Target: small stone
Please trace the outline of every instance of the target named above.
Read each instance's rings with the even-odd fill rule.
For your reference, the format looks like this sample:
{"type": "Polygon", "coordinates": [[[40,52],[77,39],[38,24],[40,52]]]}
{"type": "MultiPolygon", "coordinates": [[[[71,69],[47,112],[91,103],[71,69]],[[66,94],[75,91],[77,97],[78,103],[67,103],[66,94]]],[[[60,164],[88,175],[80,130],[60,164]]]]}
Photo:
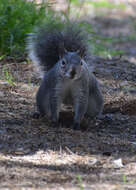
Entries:
{"type": "Polygon", "coordinates": [[[124,167],[123,162],[122,164],[122,159],[120,158],[118,159],[113,161],[115,168],[120,168],[124,167]]]}

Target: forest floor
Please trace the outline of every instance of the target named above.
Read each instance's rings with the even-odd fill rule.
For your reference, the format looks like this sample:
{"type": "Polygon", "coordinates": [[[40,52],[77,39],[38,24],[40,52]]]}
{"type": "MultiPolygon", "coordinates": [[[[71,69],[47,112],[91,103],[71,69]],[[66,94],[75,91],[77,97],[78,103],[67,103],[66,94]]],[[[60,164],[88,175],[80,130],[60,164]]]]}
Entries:
{"type": "MultiPolygon", "coordinates": [[[[82,122],[80,131],[76,131],[72,129],[72,125],[73,113],[68,109],[63,110],[61,113],[62,126],[58,128],[53,128],[50,121],[46,118],[37,120],[32,118],[32,114],[35,110],[35,95],[40,83],[35,76],[32,63],[11,61],[6,63],[1,62],[0,69],[0,132],[0,190],[9,190],[13,189],[18,190],[64,190],[135,190],[136,188],[136,38],[132,40],[117,41],[114,46],[124,50],[124,56],[120,59],[116,61],[107,61],[100,59],[95,61],[94,73],[100,81],[105,101],[103,115],[107,115],[109,119],[105,120],[95,120],[89,121],[85,118],[82,122]]],[[[107,17],[103,18],[97,17],[93,18],[90,22],[104,35],[114,37],[118,39],[120,35],[131,35],[134,23],[133,18],[123,16],[119,19],[107,17]]]]}

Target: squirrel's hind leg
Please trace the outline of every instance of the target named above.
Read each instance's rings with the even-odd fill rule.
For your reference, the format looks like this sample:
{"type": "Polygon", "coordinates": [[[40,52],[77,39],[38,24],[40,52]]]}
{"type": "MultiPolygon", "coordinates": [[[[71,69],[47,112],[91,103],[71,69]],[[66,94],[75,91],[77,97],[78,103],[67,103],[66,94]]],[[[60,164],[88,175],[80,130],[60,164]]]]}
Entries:
{"type": "Polygon", "coordinates": [[[49,101],[49,94],[48,89],[45,88],[45,87],[43,82],[39,89],[36,96],[37,112],[34,113],[34,118],[38,118],[37,119],[46,115],[49,117],[50,117],[51,113],[51,111],[49,101]]]}
{"type": "Polygon", "coordinates": [[[91,93],[89,93],[88,103],[87,114],[88,116],[92,118],[98,116],[96,117],[100,117],[102,113],[103,109],[103,97],[99,89],[95,89],[95,91],[91,93]]]}
{"type": "Polygon", "coordinates": [[[44,117],[44,114],[41,114],[41,113],[37,111],[32,114],[32,118],[37,119],[42,118],[40,117],[44,117]]]}
{"type": "Polygon", "coordinates": [[[61,107],[62,99],[61,95],[58,93],[55,92],[57,91],[53,91],[50,95],[49,101],[50,103],[50,116],[52,123],[53,127],[58,127],[60,123],[59,116],[60,111],[61,107]]]}
{"type": "Polygon", "coordinates": [[[85,97],[87,97],[87,93],[83,94],[78,93],[78,95],[76,95],[76,97],[74,101],[74,114],[75,112],[74,119],[74,124],[73,128],[76,130],[79,130],[80,128],[80,123],[84,116],[87,110],[88,100],[89,99],[85,97]]]}

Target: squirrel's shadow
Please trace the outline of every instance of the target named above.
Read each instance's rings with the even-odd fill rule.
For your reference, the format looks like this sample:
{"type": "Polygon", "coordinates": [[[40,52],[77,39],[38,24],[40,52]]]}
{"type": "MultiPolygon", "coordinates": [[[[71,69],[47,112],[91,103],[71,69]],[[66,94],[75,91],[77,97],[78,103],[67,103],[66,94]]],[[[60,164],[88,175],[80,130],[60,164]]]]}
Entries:
{"type": "MultiPolygon", "coordinates": [[[[42,123],[45,123],[43,122],[47,121],[49,122],[49,126],[53,128],[54,126],[57,130],[57,128],[66,128],[73,129],[74,131],[77,129],[74,129],[74,113],[71,107],[65,108],[67,109],[63,109],[60,113],[59,117],[59,121],[57,125],[54,125],[48,117],[44,116],[43,115],[39,121],[42,123]]],[[[97,127],[99,131],[99,127],[101,123],[104,123],[106,127],[106,124],[108,124],[112,122],[112,119],[107,116],[108,115],[103,115],[103,117],[101,118],[93,118],[87,117],[89,116],[85,114],[85,115],[81,122],[80,127],[78,130],[82,132],[87,131],[88,131],[93,128],[94,128],[95,132],[97,127]]]]}

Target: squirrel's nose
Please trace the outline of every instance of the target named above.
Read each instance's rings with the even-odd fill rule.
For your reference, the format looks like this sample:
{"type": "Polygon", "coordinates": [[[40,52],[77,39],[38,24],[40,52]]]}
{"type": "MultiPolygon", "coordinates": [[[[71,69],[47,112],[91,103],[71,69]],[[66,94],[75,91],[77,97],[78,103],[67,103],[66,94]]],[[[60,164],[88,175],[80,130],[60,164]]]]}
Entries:
{"type": "Polygon", "coordinates": [[[73,79],[75,77],[76,73],[76,72],[75,68],[72,68],[71,72],[70,70],[70,78],[73,79]]]}
{"type": "Polygon", "coordinates": [[[71,79],[75,79],[74,78],[76,74],[76,68],[74,66],[70,68],[69,69],[66,73],[65,76],[66,76],[71,79]]]}

